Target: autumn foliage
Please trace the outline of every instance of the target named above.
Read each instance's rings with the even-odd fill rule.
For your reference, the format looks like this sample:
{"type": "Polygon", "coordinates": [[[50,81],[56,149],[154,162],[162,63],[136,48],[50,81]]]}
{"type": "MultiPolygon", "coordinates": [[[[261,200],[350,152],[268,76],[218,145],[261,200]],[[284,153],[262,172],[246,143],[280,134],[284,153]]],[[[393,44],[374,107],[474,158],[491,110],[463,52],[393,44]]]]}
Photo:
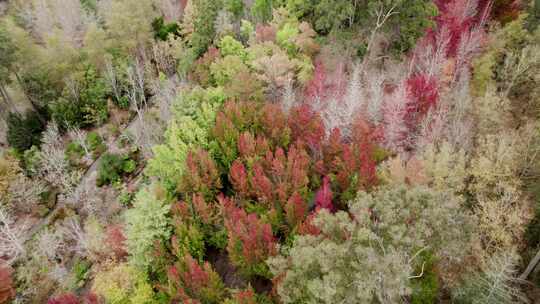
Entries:
{"type": "Polygon", "coordinates": [[[272,234],[272,229],[270,225],[265,223],[254,213],[248,214],[244,209],[236,207],[233,201],[228,199],[223,199],[222,202],[225,215],[225,226],[228,232],[228,243],[227,250],[232,264],[239,268],[241,272],[248,276],[257,275],[265,277],[269,275],[265,262],[268,257],[277,254],[276,240],[272,234]]]}
{"type": "Polygon", "coordinates": [[[218,274],[212,268],[208,262],[204,262],[202,265],[189,255],[185,255],[179,262],[169,268],[167,274],[169,285],[167,292],[173,301],[180,301],[183,303],[217,303],[224,297],[224,287],[218,274]]]}
{"type": "Polygon", "coordinates": [[[0,303],[7,303],[12,299],[15,297],[15,291],[13,283],[11,276],[12,274],[12,269],[7,266],[0,266],[0,303]]]}

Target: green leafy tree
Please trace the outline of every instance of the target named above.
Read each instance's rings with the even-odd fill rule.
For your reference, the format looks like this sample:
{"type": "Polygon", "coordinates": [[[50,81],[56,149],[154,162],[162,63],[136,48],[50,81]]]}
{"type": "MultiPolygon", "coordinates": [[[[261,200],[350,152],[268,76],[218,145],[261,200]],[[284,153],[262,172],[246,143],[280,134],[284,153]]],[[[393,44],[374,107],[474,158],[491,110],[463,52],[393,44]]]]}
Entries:
{"type": "Polygon", "coordinates": [[[266,22],[270,21],[272,17],[272,0],[255,0],[252,5],[251,9],[251,13],[256,20],[263,23],[266,22]]]}
{"type": "Polygon", "coordinates": [[[41,134],[45,128],[45,126],[38,117],[38,114],[32,111],[28,111],[25,116],[18,113],[10,113],[7,122],[8,127],[7,134],[7,140],[9,145],[17,150],[17,151],[22,152],[30,148],[34,145],[39,146],[41,142],[41,134]]]}
{"type": "Polygon", "coordinates": [[[215,30],[214,23],[222,4],[220,0],[194,0],[189,2],[192,5],[194,13],[192,18],[193,22],[192,26],[193,32],[188,35],[188,43],[193,49],[197,56],[201,55],[206,51],[213,40],[215,35],[215,30]]]}
{"type": "Polygon", "coordinates": [[[148,279],[145,273],[126,263],[122,263],[114,266],[109,265],[110,269],[104,269],[96,274],[92,287],[92,291],[103,298],[107,303],[116,304],[140,304],[155,303],[154,294],[152,287],[147,281],[148,279]]]}
{"type": "Polygon", "coordinates": [[[209,144],[209,131],[212,127],[214,123],[217,110],[225,100],[226,96],[221,88],[210,88],[208,89],[196,88],[190,92],[178,98],[172,107],[173,113],[173,117],[165,133],[165,143],[155,146],[153,150],[155,157],[148,162],[147,170],[147,174],[153,176],[157,177],[164,182],[168,189],[175,189],[178,181],[180,180],[185,171],[186,160],[189,150],[195,147],[207,148],[209,144]]]}
{"type": "Polygon", "coordinates": [[[431,261],[422,252],[431,251],[439,261],[437,267],[447,274],[450,270],[449,261],[459,261],[464,255],[469,244],[468,231],[470,227],[470,219],[459,207],[459,201],[452,193],[430,189],[423,186],[409,188],[404,185],[392,185],[383,187],[371,194],[360,192],[357,198],[349,203],[350,214],[342,211],[332,214],[325,209],[321,210],[312,222],[314,234],[303,235],[296,238],[291,248],[283,251],[284,255],[274,258],[270,258],[268,262],[274,275],[280,278],[277,288],[277,292],[284,303],[334,303],[338,302],[351,303],[399,303],[403,296],[412,295],[412,280],[421,277],[415,270],[422,269],[431,261]]]}
{"type": "Polygon", "coordinates": [[[144,269],[150,266],[153,258],[153,248],[156,241],[169,238],[170,234],[170,220],[168,216],[170,207],[169,208],[165,192],[159,185],[155,184],[139,191],[136,196],[133,204],[133,208],[126,211],[125,215],[126,223],[126,244],[130,255],[129,260],[131,264],[139,268],[144,269]]]}

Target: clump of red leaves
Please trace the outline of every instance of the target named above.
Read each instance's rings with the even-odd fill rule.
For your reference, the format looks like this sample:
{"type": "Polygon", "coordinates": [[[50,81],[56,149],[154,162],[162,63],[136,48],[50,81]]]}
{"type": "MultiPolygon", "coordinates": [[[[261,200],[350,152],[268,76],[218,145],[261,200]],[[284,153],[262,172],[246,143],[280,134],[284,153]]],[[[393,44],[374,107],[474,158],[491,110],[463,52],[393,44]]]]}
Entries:
{"type": "Polygon", "coordinates": [[[77,297],[75,294],[71,293],[65,293],[67,294],[60,295],[56,297],[52,298],[47,301],[47,304],[99,304],[100,302],[97,296],[96,295],[91,293],[81,297],[77,297]]]}
{"type": "Polygon", "coordinates": [[[218,303],[224,297],[224,286],[218,274],[212,268],[208,262],[204,262],[201,266],[194,258],[187,254],[178,262],[168,270],[167,275],[169,283],[169,287],[166,291],[173,301],[181,301],[184,303],[218,303]]]}
{"type": "Polygon", "coordinates": [[[0,303],[7,303],[15,297],[15,290],[13,286],[13,282],[11,277],[12,271],[12,269],[8,266],[0,266],[0,303]]]}
{"type": "Polygon", "coordinates": [[[186,166],[187,172],[183,176],[178,186],[178,191],[185,194],[200,193],[206,198],[211,199],[221,187],[220,175],[217,166],[214,161],[210,156],[208,152],[202,149],[198,149],[189,151],[186,160],[186,166]]]}
{"type": "Polygon", "coordinates": [[[222,199],[223,208],[225,217],[225,224],[228,234],[228,241],[227,250],[232,264],[239,268],[243,273],[249,276],[254,275],[266,276],[269,274],[265,262],[268,257],[277,254],[276,241],[272,233],[272,229],[270,225],[261,221],[256,214],[247,214],[244,209],[236,207],[232,201],[228,199],[222,199]]]}
{"type": "Polygon", "coordinates": [[[335,210],[334,206],[332,202],[333,195],[332,191],[330,187],[330,182],[329,178],[325,176],[323,179],[323,183],[320,189],[316,192],[315,199],[315,203],[316,209],[317,211],[321,209],[326,209],[330,211],[334,211],[335,210]]]}
{"type": "Polygon", "coordinates": [[[296,141],[301,140],[304,142],[314,151],[320,150],[325,134],[324,124],[319,114],[312,109],[308,104],[304,104],[291,108],[288,119],[288,125],[291,130],[292,136],[296,141]]]}
{"type": "Polygon", "coordinates": [[[233,296],[232,298],[233,298],[235,304],[256,304],[258,303],[256,297],[256,295],[252,288],[248,288],[248,289],[236,292],[233,296]]]}
{"type": "Polygon", "coordinates": [[[317,170],[320,174],[329,178],[332,183],[333,188],[338,195],[339,201],[345,202],[353,198],[358,190],[365,190],[369,189],[377,184],[375,150],[376,152],[377,143],[381,136],[380,131],[374,127],[364,119],[358,119],[353,128],[352,138],[348,141],[343,138],[339,129],[333,130],[322,148],[322,159],[316,162],[316,166],[317,170]]]}
{"type": "Polygon", "coordinates": [[[421,74],[410,77],[406,82],[408,103],[406,105],[405,123],[412,133],[418,126],[429,110],[435,106],[438,100],[439,95],[438,91],[438,87],[435,79],[422,74],[421,74]]]}
{"type": "Polygon", "coordinates": [[[107,228],[106,235],[106,241],[105,239],[107,245],[110,249],[114,256],[118,260],[122,260],[126,258],[128,254],[125,243],[126,238],[123,232],[123,228],[119,225],[112,225],[107,228]]]}

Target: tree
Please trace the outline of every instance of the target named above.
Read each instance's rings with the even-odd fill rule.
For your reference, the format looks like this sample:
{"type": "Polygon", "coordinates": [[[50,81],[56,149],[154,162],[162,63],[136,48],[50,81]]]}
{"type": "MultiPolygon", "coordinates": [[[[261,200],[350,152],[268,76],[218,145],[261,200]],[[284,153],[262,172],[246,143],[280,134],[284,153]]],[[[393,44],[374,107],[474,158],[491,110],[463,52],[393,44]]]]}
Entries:
{"type": "Polygon", "coordinates": [[[215,31],[214,23],[218,14],[221,3],[219,0],[194,0],[188,2],[188,8],[190,6],[191,14],[188,18],[184,18],[184,23],[192,23],[189,25],[185,25],[184,28],[186,28],[190,31],[187,36],[189,46],[192,47],[197,57],[205,52],[214,39],[215,31]]]}
{"type": "Polygon", "coordinates": [[[153,1],[149,0],[123,0],[119,1],[99,1],[103,6],[98,11],[104,15],[104,19],[108,34],[114,46],[123,51],[125,55],[130,54],[135,51],[140,47],[146,47],[152,40],[152,28],[151,24],[156,16],[156,12],[154,9],[153,1]],[[132,21],[137,20],[137,22],[132,21]]]}
{"type": "Polygon", "coordinates": [[[251,13],[255,20],[261,23],[265,23],[271,20],[272,14],[272,0],[255,0],[252,5],[251,9],[251,13]]]}
{"type": "Polygon", "coordinates": [[[152,251],[155,241],[168,238],[170,235],[169,218],[167,217],[170,208],[167,204],[167,200],[164,191],[158,184],[143,189],[138,192],[133,203],[134,208],[127,210],[125,214],[126,222],[125,234],[126,236],[126,243],[130,257],[129,261],[134,265],[140,269],[145,269],[151,265],[152,259],[152,251]]]}
{"type": "Polygon", "coordinates": [[[201,265],[192,257],[187,254],[178,262],[168,270],[167,275],[169,282],[169,288],[167,292],[173,301],[181,301],[184,303],[191,303],[196,301],[202,303],[214,304],[221,303],[225,293],[224,285],[220,277],[212,268],[208,262],[201,265]]]}
{"type": "Polygon", "coordinates": [[[106,265],[106,268],[97,273],[92,286],[92,291],[99,296],[103,297],[106,303],[124,303],[135,304],[154,303],[154,293],[151,286],[147,281],[148,279],[146,273],[126,263],[106,265]]]}
{"type": "Polygon", "coordinates": [[[311,230],[315,233],[298,236],[291,247],[279,256],[268,259],[268,263],[277,283],[277,291],[283,303],[334,303],[338,302],[365,303],[376,301],[383,303],[395,303],[412,292],[411,286],[412,281],[422,277],[425,269],[424,251],[430,252],[437,258],[439,268],[444,270],[444,278],[451,272],[452,264],[463,259],[469,244],[467,233],[459,235],[464,231],[469,231],[471,222],[469,216],[459,209],[459,201],[452,193],[430,189],[423,186],[409,187],[402,185],[391,185],[382,187],[370,194],[360,192],[357,198],[349,203],[349,213],[342,211],[332,214],[326,209],[321,209],[311,223],[317,228],[311,230]],[[448,229],[456,223],[461,223],[454,229],[448,229]]]}
{"type": "Polygon", "coordinates": [[[26,250],[24,246],[25,236],[26,222],[21,225],[16,225],[15,221],[12,215],[6,210],[4,206],[0,206],[0,256],[6,258],[7,265],[11,264],[26,253],[26,250]]]}
{"type": "Polygon", "coordinates": [[[225,224],[228,234],[228,241],[227,250],[232,263],[247,277],[254,276],[271,277],[269,271],[264,261],[269,257],[276,254],[276,241],[272,233],[271,225],[262,222],[256,214],[248,214],[244,210],[233,205],[232,201],[226,199],[222,201],[225,212],[225,224]]]}
{"type": "Polygon", "coordinates": [[[16,53],[18,48],[8,34],[4,25],[5,24],[0,23],[0,94],[3,99],[5,104],[7,105],[6,112],[11,111],[17,111],[11,99],[6,90],[6,86],[11,82],[10,77],[13,72],[15,61],[16,63],[16,53]]]}
{"type": "Polygon", "coordinates": [[[45,128],[45,126],[40,119],[38,113],[29,110],[24,116],[18,113],[9,113],[7,120],[8,127],[7,138],[9,145],[18,151],[23,152],[33,146],[39,147],[41,143],[41,134],[45,128]]]}

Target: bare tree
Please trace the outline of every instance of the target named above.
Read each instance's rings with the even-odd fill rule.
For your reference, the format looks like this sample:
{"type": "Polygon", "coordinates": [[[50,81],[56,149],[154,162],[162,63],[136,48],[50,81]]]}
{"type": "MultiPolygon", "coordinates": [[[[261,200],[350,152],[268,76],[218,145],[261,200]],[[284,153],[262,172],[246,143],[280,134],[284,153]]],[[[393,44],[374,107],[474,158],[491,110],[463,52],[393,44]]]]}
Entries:
{"type": "Polygon", "coordinates": [[[502,76],[504,87],[504,91],[503,96],[507,97],[514,86],[515,86],[519,79],[521,77],[528,71],[534,67],[540,65],[540,48],[539,44],[534,46],[528,46],[522,49],[520,53],[509,52],[506,56],[502,72],[502,76]]]}
{"type": "Polygon", "coordinates": [[[63,145],[59,138],[61,138],[58,127],[55,123],[50,123],[42,136],[42,147],[40,155],[40,161],[39,172],[42,178],[50,184],[62,190],[64,194],[68,196],[74,190],[74,186],[80,177],[80,172],[72,171],[65,156],[63,145]]]}
{"type": "Polygon", "coordinates": [[[44,257],[50,261],[55,261],[61,248],[63,248],[65,245],[62,234],[57,230],[53,231],[47,227],[42,231],[41,231],[37,238],[37,254],[44,257]]]}
{"type": "Polygon", "coordinates": [[[176,61],[173,55],[173,48],[169,42],[170,41],[155,41],[152,46],[152,55],[157,67],[160,72],[164,73],[168,76],[173,75],[176,71],[176,61]]]}
{"type": "Polygon", "coordinates": [[[25,176],[21,173],[19,173],[16,179],[12,181],[9,185],[8,203],[16,209],[26,212],[30,212],[34,206],[38,203],[39,199],[39,195],[45,191],[46,187],[44,182],[38,179],[30,179],[25,176]]]}
{"type": "Polygon", "coordinates": [[[34,33],[38,38],[43,40],[56,31],[60,30],[65,40],[75,46],[81,46],[82,38],[86,30],[88,24],[91,19],[82,6],[80,0],[35,0],[29,5],[22,6],[20,15],[25,16],[30,22],[34,33]]]}
{"type": "Polygon", "coordinates": [[[374,13],[377,18],[375,25],[371,32],[370,37],[367,44],[366,56],[364,58],[364,62],[366,61],[373,47],[373,43],[378,32],[384,25],[389,18],[394,15],[399,13],[396,10],[399,1],[395,1],[392,6],[388,7],[385,6],[384,1],[378,1],[378,6],[374,13]]]}
{"type": "Polygon", "coordinates": [[[119,80],[117,76],[118,73],[112,62],[113,61],[109,58],[108,57],[105,61],[105,70],[104,75],[113,93],[116,100],[120,100],[122,96],[121,86],[119,80]]]}
{"type": "Polygon", "coordinates": [[[92,153],[90,148],[87,142],[86,141],[86,131],[79,129],[81,128],[75,127],[70,127],[68,132],[71,139],[81,146],[83,148],[84,152],[85,161],[91,160],[92,156],[92,153]]]}
{"type": "Polygon", "coordinates": [[[0,206],[0,257],[4,258],[7,264],[11,265],[15,261],[26,253],[24,245],[25,237],[24,232],[27,226],[26,222],[20,225],[16,225],[13,218],[6,209],[0,206]]]}
{"type": "Polygon", "coordinates": [[[60,228],[64,238],[69,241],[73,241],[73,245],[70,246],[70,250],[78,254],[83,256],[87,256],[90,247],[89,243],[89,239],[87,233],[85,232],[78,219],[74,217],[72,217],[66,220],[65,219],[63,226],[60,228]]]}
{"type": "Polygon", "coordinates": [[[183,13],[182,1],[180,0],[160,0],[156,2],[159,8],[159,9],[167,22],[176,22],[180,21],[183,13]]]}
{"type": "Polygon", "coordinates": [[[145,73],[147,67],[144,61],[138,58],[136,58],[132,65],[127,69],[127,75],[129,86],[127,94],[130,101],[131,109],[136,113],[137,117],[134,127],[135,144],[140,147],[145,151],[148,151],[151,146],[152,131],[145,119],[145,115],[148,109],[148,105],[145,93],[146,84],[145,73]]]}

